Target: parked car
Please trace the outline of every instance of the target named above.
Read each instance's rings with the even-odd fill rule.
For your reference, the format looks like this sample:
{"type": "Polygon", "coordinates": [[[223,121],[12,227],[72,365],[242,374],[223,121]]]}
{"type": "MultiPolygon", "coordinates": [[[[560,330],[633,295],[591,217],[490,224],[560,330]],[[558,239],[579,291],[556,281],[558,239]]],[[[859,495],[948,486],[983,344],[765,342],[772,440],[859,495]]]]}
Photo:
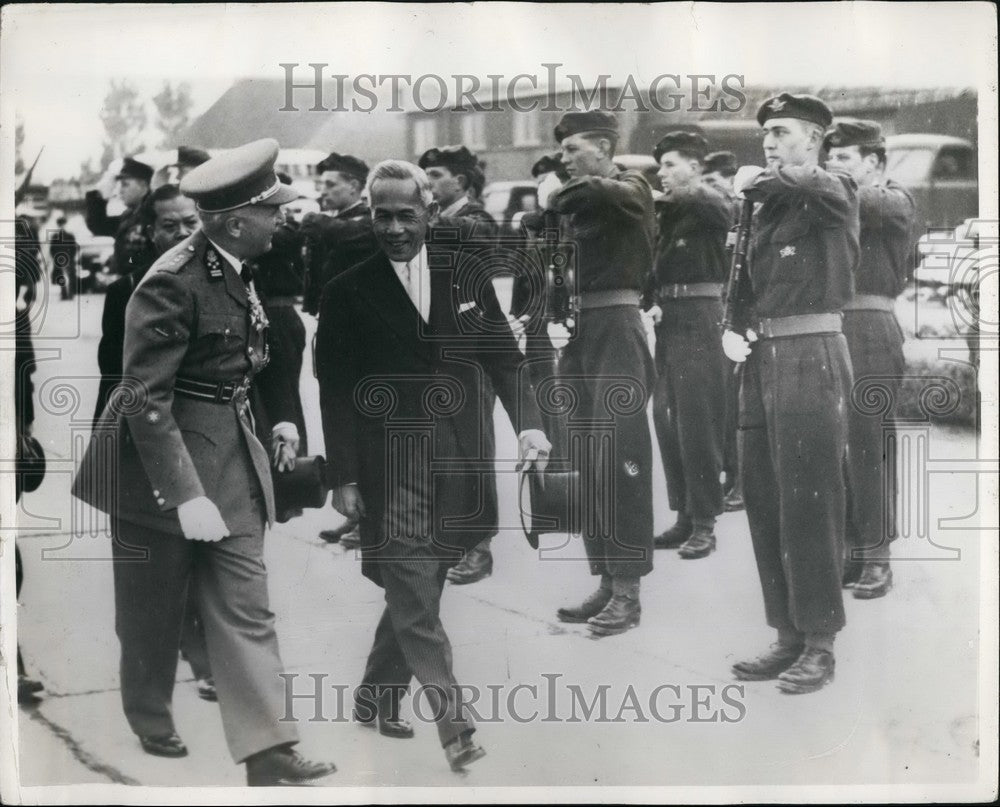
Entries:
{"type": "Polygon", "coordinates": [[[81,293],[104,293],[109,285],[120,277],[110,269],[114,250],[114,238],[107,236],[97,236],[80,243],[79,258],[79,279],[78,288],[81,293]]]}
{"type": "Polygon", "coordinates": [[[971,142],[960,138],[934,134],[903,134],[886,137],[886,176],[905,186],[913,195],[917,209],[917,238],[931,229],[951,229],[978,215],[979,192],[976,151],[971,142]]]}
{"type": "Polygon", "coordinates": [[[537,209],[538,204],[537,185],[533,180],[494,181],[487,185],[482,193],[481,200],[486,210],[493,218],[505,233],[509,232],[512,221],[518,213],[528,212],[537,209]]]}

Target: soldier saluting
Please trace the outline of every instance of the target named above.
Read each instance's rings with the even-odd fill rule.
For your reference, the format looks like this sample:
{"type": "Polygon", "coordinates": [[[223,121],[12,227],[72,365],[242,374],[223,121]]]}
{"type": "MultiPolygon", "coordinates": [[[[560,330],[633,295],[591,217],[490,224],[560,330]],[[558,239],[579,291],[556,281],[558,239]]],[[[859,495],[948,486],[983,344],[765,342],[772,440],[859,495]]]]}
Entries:
{"type": "Polygon", "coordinates": [[[733,673],[741,680],[779,679],[779,690],[793,694],[815,691],[830,681],[834,673],[833,639],[845,623],[841,584],[845,507],[843,468],[847,439],[847,412],[852,386],[851,364],[842,330],[842,309],[852,296],[852,274],[858,260],[858,206],[855,182],[847,175],[824,171],[818,164],[824,134],[833,117],[827,105],[817,97],[784,93],[765,102],[758,111],[767,168],[744,167],[736,174],[735,190],[758,204],[750,248],[749,274],[738,288],[734,329],[723,334],[725,353],[735,361],[744,361],[740,406],[744,495],[768,623],[778,631],[777,644],[761,657],[733,665],[733,673]]]}
{"type": "MultiPolygon", "coordinates": [[[[894,312],[895,299],[902,291],[913,267],[908,255],[915,210],[913,199],[905,188],[883,176],[886,154],[880,126],[873,121],[842,119],[827,134],[823,142],[828,152],[828,168],[847,171],[858,185],[861,255],[855,278],[855,294],[844,310],[844,331],[859,387],[865,377],[873,376],[890,390],[890,400],[894,400],[906,367],[902,348],[903,336],[894,312]]],[[[882,414],[868,415],[852,404],[849,413],[847,552],[844,578],[858,600],[884,596],[893,582],[888,558],[890,536],[886,534],[887,514],[894,513],[895,476],[888,477],[883,456],[885,429],[882,414]],[[866,550],[863,557],[852,558],[851,550],[866,550]]]]}

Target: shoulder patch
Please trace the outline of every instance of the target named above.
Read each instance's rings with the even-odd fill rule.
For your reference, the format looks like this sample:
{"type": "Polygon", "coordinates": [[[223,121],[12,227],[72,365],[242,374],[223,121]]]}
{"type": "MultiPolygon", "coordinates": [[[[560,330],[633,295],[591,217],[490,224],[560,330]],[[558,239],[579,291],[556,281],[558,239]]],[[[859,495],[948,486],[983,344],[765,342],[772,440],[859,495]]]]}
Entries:
{"type": "Polygon", "coordinates": [[[151,271],[163,271],[175,274],[195,257],[194,247],[189,245],[181,248],[174,248],[170,250],[158,259],[151,269],[151,271]]]}

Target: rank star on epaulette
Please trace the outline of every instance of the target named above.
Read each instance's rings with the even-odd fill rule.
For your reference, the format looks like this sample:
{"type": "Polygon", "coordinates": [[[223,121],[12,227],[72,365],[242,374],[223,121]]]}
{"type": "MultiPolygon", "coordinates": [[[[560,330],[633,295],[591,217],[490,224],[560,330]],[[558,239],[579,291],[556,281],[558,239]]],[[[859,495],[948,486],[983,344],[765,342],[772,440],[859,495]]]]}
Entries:
{"type": "Polygon", "coordinates": [[[213,248],[209,247],[206,251],[205,256],[205,262],[209,272],[209,276],[211,280],[221,280],[223,277],[223,268],[221,258],[217,251],[213,248]]]}
{"type": "Polygon", "coordinates": [[[782,258],[794,256],[796,253],[796,249],[794,245],[787,245],[781,249],[779,253],[782,258]]]}

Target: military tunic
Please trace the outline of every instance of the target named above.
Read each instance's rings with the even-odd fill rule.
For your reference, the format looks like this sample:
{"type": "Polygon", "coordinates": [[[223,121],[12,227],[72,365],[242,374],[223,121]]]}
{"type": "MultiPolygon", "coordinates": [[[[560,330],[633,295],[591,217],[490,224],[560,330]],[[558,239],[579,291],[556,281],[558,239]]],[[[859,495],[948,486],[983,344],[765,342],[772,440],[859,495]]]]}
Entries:
{"type": "Polygon", "coordinates": [[[670,508],[700,520],[712,519],[722,511],[722,490],[720,479],[723,462],[727,361],[717,334],[722,317],[721,292],[727,273],[725,242],[731,223],[731,207],[723,196],[705,185],[698,186],[688,198],[673,202],[657,202],[659,236],[650,298],[662,309],[662,319],[656,331],[657,384],[655,389],[653,415],[666,477],[670,508]]]}
{"type": "Polygon", "coordinates": [[[896,478],[885,462],[886,437],[893,431],[892,411],[877,407],[875,412],[866,402],[874,392],[891,402],[895,400],[906,366],[902,350],[903,336],[892,308],[895,299],[905,286],[913,267],[909,251],[915,210],[912,196],[900,185],[888,179],[881,184],[864,186],[859,189],[861,257],[855,278],[856,296],[844,311],[844,328],[854,371],[855,385],[849,420],[847,549],[866,549],[865,556],[888,557],[888,543],[894,536],[892,521],[895,512],[896,478]]]}
{"type": "Polygon", "coordinates": [[[740,402],[740,427],[743,440],[743,480],[745,501],[769,625],[781,629],[821,633],[837,632],[845,623],[841,586],[845,501],[843,469],[847,440],[847,412],[852,384],[851,363],[839,324],[840,312],[851,296],[853,272],[858,260],[858,202],[854,180],[812,166],[768,168],[745,189],[746,196],[760,204],[755,216],[747,280],[741,286],[738,331],[750,326],[761,334],[744,367],[740,402]],[[837,326],[775,338],[767,336],[774,324],[796,322],[785,318],[814,314],[829,314],[837,326]]]}
{"type": "MultiPolygon", "coordinates": [[[[573,391],[571,409],[565,412],[568,433],[564,440],[572,467],[580,471],[582,492],[579,520],[592,573],[635,578],[653,570],[652,449],[646,410],[655,375],[638,303],[652,264],[653,202],[650,186],[638,171],[617,171],[608,177],[586,176],[569,181],[549,198],[550,209],[564,217],[577,258],[577,283],[581,296],[581,309],[574,335],[560,357],[558,382],[573,391]],[[591,306],[588,300],[600,300],[603,292],[605,299],[620,298],[617,304],[591,306]],[[631,294],[635,302],[623,302],[631,294]]],[[[544,412],[559,397],[544,388],[538,391],[544,412]]]]}

